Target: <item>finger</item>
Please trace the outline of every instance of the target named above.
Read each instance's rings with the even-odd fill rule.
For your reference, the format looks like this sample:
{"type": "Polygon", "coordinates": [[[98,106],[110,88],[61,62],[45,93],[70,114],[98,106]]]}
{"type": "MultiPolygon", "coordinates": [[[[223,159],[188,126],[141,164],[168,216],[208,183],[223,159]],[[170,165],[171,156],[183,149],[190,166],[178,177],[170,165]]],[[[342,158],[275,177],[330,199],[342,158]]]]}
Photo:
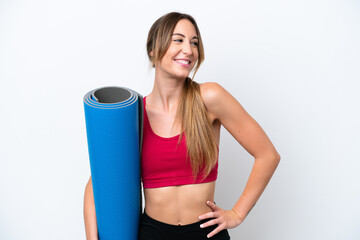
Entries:
{"type": "Polygon", "coordinates": [[[212,209],[216,210],[218,208],[216,204],[210,201],[207,201],[207,203],[212,209]]]}
{"type": "Polygon", "coordinates": [[[212,219],[214,220],[211,220],[207,222],[200,225],[200,228],[204,228],[214,225],[218,223],[218,220],[216,219],[212,219]]]}
{"type": "Polygon", "coordinates": [[[206,236],[209,238],[210,238],[218,233],[224,229],[224,228],[219,225],[217,228],[216,228],[206,236]]]}
{"type": "Polygon", "coordinates": [[[215,212],[209,212],[207,213],[206,213],[202,215],[199,216],[199,219],[215,218],[217,217],[217,213],[215,212]]]}

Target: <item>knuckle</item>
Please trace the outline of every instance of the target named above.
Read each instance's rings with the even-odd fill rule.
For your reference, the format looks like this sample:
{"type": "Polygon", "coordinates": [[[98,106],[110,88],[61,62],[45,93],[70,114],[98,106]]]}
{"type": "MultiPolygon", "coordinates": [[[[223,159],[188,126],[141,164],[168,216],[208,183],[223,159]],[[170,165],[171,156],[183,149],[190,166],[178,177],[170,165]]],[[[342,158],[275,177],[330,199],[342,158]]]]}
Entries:
{"type": "Polygon", "coordinates": [[[215,219],[210,221],[212,225],[216,224],[217,222],[215,219]]]}

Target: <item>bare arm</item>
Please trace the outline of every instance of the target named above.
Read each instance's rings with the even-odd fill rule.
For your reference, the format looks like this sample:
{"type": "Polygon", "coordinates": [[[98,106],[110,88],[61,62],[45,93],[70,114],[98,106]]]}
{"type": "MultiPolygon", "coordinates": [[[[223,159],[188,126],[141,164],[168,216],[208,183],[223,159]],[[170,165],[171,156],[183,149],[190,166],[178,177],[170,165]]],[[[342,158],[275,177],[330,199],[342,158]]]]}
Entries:
{"type": "Polygon", "coordinates": [[[254,164],[245,188],[232,210],[238,215],[240,224],[244,220],[249,212],[255,204],[264,190],[271,178],[280,160],[280,156],[264,131],[261,127],[245,110],[237,100],[217,83],[207,83],[203,88],[202,92],[204,101],[208,111],[212,113],[245,150],[255,158],[254,164]]]}
{"type": "Polygon", "coordinates": [[[85,189],[84,200],[84,220],[87,240],[97,240],[98,238],[98,232],[97,225],[95,208],[93,192],[91,175],[85,189]]]}

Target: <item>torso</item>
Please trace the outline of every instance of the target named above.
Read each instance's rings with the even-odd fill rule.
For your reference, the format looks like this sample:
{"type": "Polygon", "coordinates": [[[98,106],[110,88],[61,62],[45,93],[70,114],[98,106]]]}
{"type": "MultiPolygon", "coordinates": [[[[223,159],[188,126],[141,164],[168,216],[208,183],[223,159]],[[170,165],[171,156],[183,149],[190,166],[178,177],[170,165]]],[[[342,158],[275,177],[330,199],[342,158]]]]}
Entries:
{"type": "MultiPolygon", "coordinates": [[[[206,183],[164,187],[154,188],[148,188],[144,189],[145,201],[145,211],[150,217],[162,222],[174,225],[184,225],[193,223],[199,221],[199,216],[205,213],[212,211],[210,207],[206,204],[206,200],[214,201],[215,185],[215,181],[206,183]]],[[[175,117],[175,112],[172,114],[162,114],[150,107],[152,106],[146,103],[146,112],[153,131],[158,135],[164,137],[171,137],[180,133],[180,127],[178,126],[173,129],[171,127],[175,117]]],[[[215,117],[208,113],[212,125],[216,143],[219,145],[220,131],[221,123],[215,117]]],[[[200,84],[200,89],[202,88],[202,84],[200,84]]]]}

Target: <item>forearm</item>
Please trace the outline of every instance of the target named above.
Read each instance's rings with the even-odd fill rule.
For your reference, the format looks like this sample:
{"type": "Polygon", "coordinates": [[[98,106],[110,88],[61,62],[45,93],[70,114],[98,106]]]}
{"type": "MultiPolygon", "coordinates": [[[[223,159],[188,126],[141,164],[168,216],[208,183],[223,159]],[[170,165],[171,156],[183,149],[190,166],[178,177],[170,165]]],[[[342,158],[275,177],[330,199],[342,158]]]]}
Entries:
{"type": "Polygon", "coordinates": [[[251,172],[244,190],[237,202],[235,204],[232,210],[234,210],[240,218],[241,222],[245,219],[247,215],[255,204],[263,192],[271,178],[281,158],[277,156],[272,158],[256,158],[251,172]]]}
{"type": "Polygon", "coordinates": [[[87,240],[97,240],[98,238],[98,233],[95,208],[93,193],[91,177],[90,178],[88,184],[86,185],[84,197],[84,220],[87,240]]]}

